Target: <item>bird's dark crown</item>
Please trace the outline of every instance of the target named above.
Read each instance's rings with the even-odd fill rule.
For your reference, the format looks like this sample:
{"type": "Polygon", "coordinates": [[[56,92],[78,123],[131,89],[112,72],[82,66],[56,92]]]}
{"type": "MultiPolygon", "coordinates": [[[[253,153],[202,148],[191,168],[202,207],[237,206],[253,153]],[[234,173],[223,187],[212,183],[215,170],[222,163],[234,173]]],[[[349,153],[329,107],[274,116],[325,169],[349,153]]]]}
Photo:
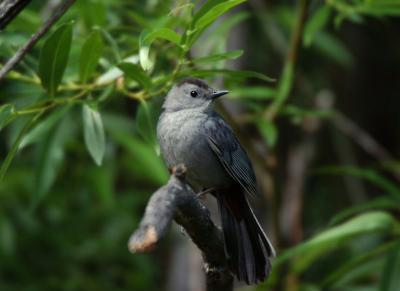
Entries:
{"type": "Polygon", "coordinates": [[[208,89],[209,87],[205,82],[199,79],[190,77],[182,80],[178,83],[178,87],[180,87],[185,84],[193,84],[199,87],[204,89],[208,89]]]}

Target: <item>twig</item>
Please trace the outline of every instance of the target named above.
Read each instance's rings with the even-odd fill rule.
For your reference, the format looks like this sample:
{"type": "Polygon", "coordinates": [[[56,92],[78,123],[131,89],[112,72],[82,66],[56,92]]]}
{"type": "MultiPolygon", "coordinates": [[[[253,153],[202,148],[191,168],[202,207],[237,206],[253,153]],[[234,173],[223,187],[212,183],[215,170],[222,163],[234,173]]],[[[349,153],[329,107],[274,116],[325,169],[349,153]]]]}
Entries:
{"type": "Polygon", "coordinates": [[[366,152],[377,159],[378,161],[385,162],[392,160],[392,161],[396,159],[380,144],[368,133],[360,127],[353,121],[341,113],[340,112],[336,112],[332,120],[334,124],[337,128],[348,136],[356,142],[366,152]]]}
{"type": "Polygon", "coordinates": [[[9,61],[1,68],[0,73],[0,83],[4,79],[8,72],[12,70],[13,68],[36,43],[55,23],[69,8],[76,0],[65,0],[56,10],[55,12],[37,32],[29,39],[27,43],[23,45],[9,61]]]}
{"type": "Polygon", "coordinates": [[[205,263],[204,267],[206,275],[207,291],[213,290],[228,291],[233,289],[233,277],[230,271],[227,259],[225,253],[221,231],[215,226],[210,217],[208,210],[198,199],[196,195],[190,187],[184,182],[185,167],[181,165],[175,168],[169,182],[154,193],[150,199],[139,227],[132,235],[128,244],[129,250],[134,253],[139,252],[146,252],[152,250],[168,230],[172,220],[173,219],[184,228],[192,240],[201,251],[205,263]]]}
{"type": "Polygon", "coordinates": [[[0,31],[5,28],[10,21],[22,10],[23,10],[26,5],[30,3],[31,0],[3,0],[0,4],[0,31]]]}
{"type": "MultiPolygon", "coordinates": [[[[369,134],[369,133],[359,126],[352,120],[346,116],[339,112],[336,112],[332,119],[333,125],[350,138],[357,144],[367,153],[373,157],[378,161],[383,164],[387,162],[395,161],[396,159],[388,150],[369,134]]],[[[400,173],[397,171],[393,171],[393,174],[398,181],[400,181],[400,173]]]]}

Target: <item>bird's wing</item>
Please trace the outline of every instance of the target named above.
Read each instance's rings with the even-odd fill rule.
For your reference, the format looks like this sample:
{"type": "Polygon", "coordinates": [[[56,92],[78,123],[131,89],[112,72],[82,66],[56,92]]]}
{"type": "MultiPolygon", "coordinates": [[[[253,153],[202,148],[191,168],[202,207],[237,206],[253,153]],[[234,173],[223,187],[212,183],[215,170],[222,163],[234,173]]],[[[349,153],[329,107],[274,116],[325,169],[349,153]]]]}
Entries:
{"type": "Polygon", "coordinates": [[[213,115],[209,121],[205,123],[206,134],[208,139],[208,143],[213,152],[214,152],[224,168],[235,181],[239,183],[244,190],[249,194],[253,196],[257,196],[256,178],[250,161],[246,153],[238,141],[229,125],[218,115],[213,115]]]}

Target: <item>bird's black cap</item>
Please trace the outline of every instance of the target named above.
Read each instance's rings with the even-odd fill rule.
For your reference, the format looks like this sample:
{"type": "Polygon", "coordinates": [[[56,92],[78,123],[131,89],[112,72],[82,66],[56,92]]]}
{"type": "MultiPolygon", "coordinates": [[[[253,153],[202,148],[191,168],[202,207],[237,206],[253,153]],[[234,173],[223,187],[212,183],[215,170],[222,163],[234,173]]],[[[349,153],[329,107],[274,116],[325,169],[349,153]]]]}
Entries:
{"type": "Polygon", "coordinates": [[[178,87],[179,87],[185,84],[193,84],[201,88],[206,89],[210,88],[205,82],[199,79],[190,77],[182,80],[178,83],[178,87]]]}

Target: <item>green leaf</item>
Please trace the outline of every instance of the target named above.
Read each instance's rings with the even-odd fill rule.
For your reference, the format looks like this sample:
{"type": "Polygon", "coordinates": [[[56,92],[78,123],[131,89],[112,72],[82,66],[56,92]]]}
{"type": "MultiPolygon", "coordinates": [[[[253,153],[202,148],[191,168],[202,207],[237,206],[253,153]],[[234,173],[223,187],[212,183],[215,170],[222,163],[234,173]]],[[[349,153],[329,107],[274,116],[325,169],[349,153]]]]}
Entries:
{"type": "Polygon", "coordinates": [[[194,26],[194,30],[202,30],[212,23],[220,16],[229,10],[238,5],[246,1],[247,0],[228,0],[230,1],[225,1],[221,3],[218,3],[220,1],[215,1],[217,4],[212,7],[209,8],[207,12],[204,13],[204,14],[197,18],[195,18],[194,26]]]}
{"type": "Polygon", "coordinates": [[[72,35],[72,24],[64,24],[57,29],[46,41],[43,46],[40,54],[39,63],[39,75],[43,86],[48,92],[51,97],[54,97],[58,87],[61,82],[68,60],[71,47],[72,35]]]}
{"type": "Polygon", "coordinates": [[[85,42],[82,49],[80,59],[80,78],[81,82],[86,83],[91,76],[95,70],[103,51],[103,43],[100,31],[94,31],[88,38],[85,42]]]}
{"type": "Polygon", "coordinates": [[[354,167],[349,166],[341,167],[333,166],[331,167],[324,167],[317,170],[315,174],[340,174],[351,175],[359,178],[364,179],[374,184],[384,190],[388,192],[392,197],[398,201],[400,197],[400,188],[396,184],[382,176],[374,170],[370,169],[365,169],[354,167]]]}
{"type": "Polygon", "coordinates": [[[399,277],[400,271],[400,240],[398,240],[396,247],[388,254],[385,265],[382,271],[381,279],[380,284],[380,291],[398,291],[400,284],[400,275],[399,277]]]}
{"type": "Polygon", "coordinates": [[[120,50],[116,41],[108,31],[104,29],[100,28],[98,28],[101,33],[102,33],[104,40],[108,43],[106,47],[110,48],[114,56],[115,60],[117,63],[121,62],[122,59],[120,54],[120,50]]]}
{"type": "Polygon", "coordinates": [[[328,5],[324,5],[318,9],[308,21],[305,26],[304,33],[303,42],[306,47],[310,46],[316,34],[323,29],[326,25],[329,19],[331,11],[330,7],[328,5]]]}
{"type": "Polygon", "coordinates": [[[4,178],[5,174],[13,159],[18,150],[20,142],[22,141],[22,139],[26,133],[41,115],[42,113],[43,112],[39,112],[39,113],[33,116],[26,122],[24,126],[18,134],[18,135],[11,148],[7,154],[1,165],[0,170],[0,181],[4,178]]]}
{"type": "Polygon", "coordinates": [[[220,16],[232,8],[246,1],[247,0],[230,0],[226,1],[212,0],[205,3],[201,9],[194,15],[193,19],[192,24],[188,30],[186,31],[185,38],[181,40],[185,41],[184,47],[185,51],[189,50],[193,44],[205,29],[210,25],[220,16]]]}
{"type": "Polygon", "coordinates": [[[334,113],[333,111],[325,110],[320,110],[314,109],[316,110],[303,108],[293,105],[287,105],[282,108],[281,113],[287,115],[295,117],[309,117],[326,118],[331,117],[334,113]]]}
{"type": "Polygon", "coordinates": [[[140,66],[131,63],[123,62],[118,65],[118,69],[119,68],[124,72],[125,76],[136,81],[147,90],[151,87],[152,83],[152,81],[150,77],[146,74],[140,66]]]}
{"type": "Polygon", "coordinates": [[[1,106],[0,107],[0,131],[9,123],[10,119],[13,115],[15,111],[15,107],[11,104],[6,104],[1,106]]]}
{"type": "Polygon", "coordinates": [[[205,3],[201,5],[200,9],[194,14],[192,22],[195,23],[197,22],[199,18],[203,16],[205,14],[215,6],[225,1],[226,0],[209,0],[205,2],[205,3]]]}
{"type": "Polygon", "coordinates": [[[11,218],[6,215],[7,214],[3,214],[1,215],[0,216],[0,255],[12,256],[14,255],[17,248],[16,246],[17,244],[16,240],[17,238],[17,230],[14,224],[14,223],[11,222],[11,218]]]}
{"type": "Polygon", "coordinates": [[[115,195],[114,186],[117,177],[115,175],[116,171],[116,167],[112,164],[105,167],[97,167],[90,169],[87,174],[88,178],[90,182],[90,186],[93,190],[93,192],[98,194],[99,201],[104,209],[112,209],[115,205],[116,199],[115,195]]]}
{"type": "Polygon", "coordinates": [[[219,74],[221,74],[227,77],[234,79],[239,79],[256,78],[264,81],[268,81],[271,82],[276,80],[261,73],[252,71],[240,71],[236,70],[218,69],[213,69],[211,70],[199,70],[185,71],[181,73],[181,75],[199,77],[206,77],[215,76],[219,74]]]}
{"type": "Polygon", "coordinates": [[[107,25],[108,14],[107,7],[105,1],[93,0],[88,0],[84,1],[79,1],[75,4],[79,10],[79,19],[84,23],[87,28],[90,28],[94,26],[98,26],[99,27],[107,25]]]}
{"type": "Polygon", "coordinates": [[[322,288],[318,289],[321,290],[360,291],[376,291],[378,290],[375,282],[365,283],[360,282],[366,282],[377,275],[378,271],[384,269],[384,257],[378,255],[377,257],[360,265],[348,270],[338,281],[332,283],[331,288],[322,288]]]}
{"type": "Polygon", "coordinates": [[[261,100],[266,100],[273,99],[275,98],[277,93],[276,89],[272,88],[264,87],[253,86],[251,87],[239,87],[232,89],[230,89],[230,92],[228,96],[234,98],[252,99],[261,100]]]}
{"type": "Polygon", "coordinates": [[[299,260],[295,267],[297,273],[301,273],[303,271],[323,254],[348,242],[348,241],[364,235],[372,233],[389,234],[398,234],[399,230],[399,223],[388,213],[379,211],[375,211],[359,215],[344,223],[322,232],[311,239],[284,252],[275,260],[275,264],[277,265],[281,264],[291,258],[297,256],[301,256],[301,260],[299,260]]]}
{"type": "Polygon", "coordinates": [[[157,121],[159,117],[161,109],[161,104],[156,104],[155,97],[151,101],[147,102],[144,99],[140,104],[136,114],[136,120],[135,124],[140,135],[151,145],[156,148],[157,145],[156,128],[157,121]]]}
{"type": "Polygon", "coordinates": [[[220,42],[220,38],[227,35],[232,28],[250,17],[251,15],[249,12],[245,11],[238,11],[240,12],[236,12],[228,17],[221,20],[221,21],[215,29],[208,39],[212,38],[212,41],[215,41],[220,42]]]}
{"type": "Polygon", "coordinates": [[[164,28],[158,28],[150,30],[143,30],[140,36],[139,41],[139,50],[140,64],[144,70],[148,70],[153,66],[149,58],[149,53],[150,47],[152,43],[155,39],[164,39],[169,41],[179,46],[181,40],[181,36],[174,31],[168,28],[162,27],[164,28]]]}
{"type": "Polygon", "coordinates": [[[373,199],[369,201],[356,205],[352,207],[349,207],[341,211],[332,218],[329,225],[333,225],[343,221],[343,220],[347,219],[351,216],[367,210],[373,210],[394,209],[398,209],[400,205],[398,201],[396,201],[391,197],[378,197],[380,198],[373,199]]]}
{"type": "MultiPolygon", "coordinates": [[[[113,82],[123,75],[123,71],[118,68],[117,66],[112,66],[108,71],[104,73],[96,79],[96,84],[99,85],[105,85],[113,82]]],[[[135,65],[139,63],[139,59],[138,55],[133,55],[123,59],[123,63],[130,63],[135,64],[135,65]]]]}
{"type": "Polygon", "coordinates": [[[352,55],[343,43],[337,38],[330,34],[321,31],[315,38],[314,43],[313,43],[316,48],[327,57],[335,61],[339,64],[345,67],[351,67],[354,63],[354,59],[352,55]]]}
{"type": "MultiPolygon", "coordinates": [[[[67,140],[71,135],[71,120],[65,121],[58,123],[53,123],[51,127],[37,145],[37,160],[35,172],[35,190],[32,199],[32,209],[35,209],[49,191],[54,183],[60,168],[64,159],[64,147],[67,140]]],[[[60,115],[63,117],[66,115],[60,115]]]]}
{"type": "Polygon", "coordinates": [[[278,137],[278,131],[275,125],[272,123],[262,118],[259,118],[256,123],[259,130],[264,139],[269,146],[269,147],[273,148],[276,144],[278,137]]]}
{"type": "Polygon", "coordinates": [[[372,250],[368,250],[368,252],[364,252],[360,255],[350,258],[343,265],[336,268],[333,272],[323,279],[320,285],[323,290],[327,289],[338,282],[350,272],[355,269],[365,264],[377,259],[377,257],[381,256],[391,250],[396,246],[396,241],[387,243],[380,245],[372,250]]]}
{"type": "Polygon", "coordinates": [[[221,20],[215,28],[211,34],[207,35],[207,47],[209,47],[210,51],[217,51],[219,50],[217,49],[221,47],[221,39],[225,39],[226,41],[226,37],[230,32],[232,28],[250,17],[250,13],[243,11],[239,11],[241,12],[236,12],[228,17],[221,19],[221,20]]]}
{"type": "Polygon", "coordinates": [[[161,158],[156,154],[155,150],[146,143],[137,138],[129,133],[124,133],[120,131],[111,131],[110,133],[115,140],[129,153],[131,159],[128,164],[130,170],[134,173],[135,177],[139,176],[143,179],[151,182],[157,185],[162,185],[166,183],[168,179],[168,172],[161,158]]]}
{"type": "Polygon", "coordinates": [[[243,54],[243,50],[236,50],[228,52],[213,55],[204,57],[197,58],[192,60],[193,63],[203,63],[216,62],[229,59],[235,59],[239,57],[243,54]]]}
{"type": "Polygon", "coordinates": [[[100,113],[96,110],[85,104],[82,108],[84,137],[86,147],[96,164],[99,166],[101,166],[104,155],[106,146],[105,141],[105,136],[104,131],[103,124],[100,113]]]}
{"type": "Polygon", "coordinates": [[[49,115],[47,118],[40,122],[27,133],[23,138],[19,146],[19,150],[29,145],[39,141],[43,139],[61,119],[69,110],[72,106],[65,106],[49,115]]]}

